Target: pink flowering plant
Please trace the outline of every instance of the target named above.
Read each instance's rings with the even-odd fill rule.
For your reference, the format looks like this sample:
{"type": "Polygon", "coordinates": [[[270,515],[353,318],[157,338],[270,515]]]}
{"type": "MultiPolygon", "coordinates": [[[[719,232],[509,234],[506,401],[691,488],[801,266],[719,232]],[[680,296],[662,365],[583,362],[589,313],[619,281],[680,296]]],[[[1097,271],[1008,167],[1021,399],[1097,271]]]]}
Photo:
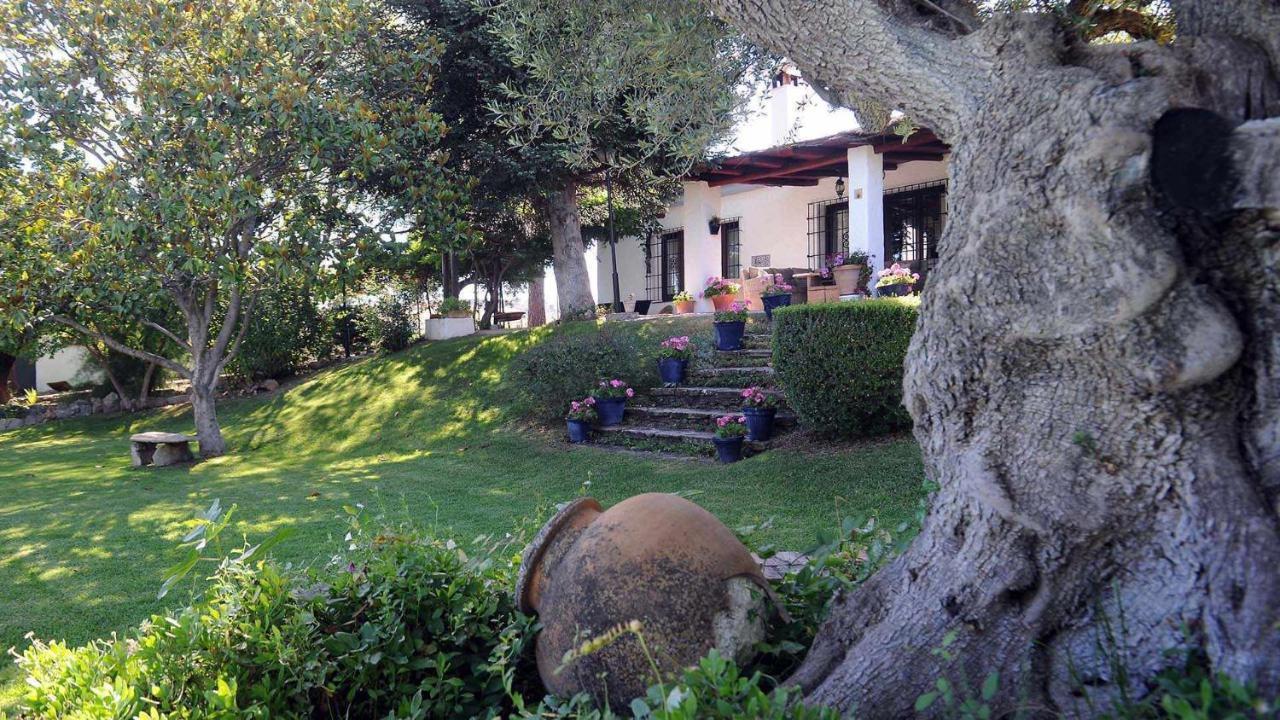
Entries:
{"type": "Polygon", "coordinates": [[[913,285],[920,280],[919,274],[912,272],[909,268],[904,267],[895,262],[891,267],[881,271],[875,287],[884,287],[894,285],[913,285]]]}
{"type": "Polygon", "coordinates": [[[703,293],[704,298],[710,298],[721,295],[733,295],[738,293],[740,289],[739,285],[717,276],[712,276],[707,278],[703,293]]]}
{"type": "Polygon", "coordinates": [[[629,398],[633,397],[635,393],[633,388],[629,387],[624,380],[616,379],[604,380],[599,381],[598,385],[592,392],[593,397],[599,399],[606,399],[629,398]]]}
{"type": "Polygon", "coordinates": [[[661,342],[658,354],[659,359],[691,360],[696,348],[691,342],[689,336],[678,336],[669,338],[661,342]]]}
{"type": "Polygon", "coordinates": [[[748,429],[746,425],[746,417],[739,415],[726,415],[719,417],[716,421],[716,425],[715,436],[722,439],[744,438],[748,433],[748,429]]]}
{"type": "Polygon", "coordinates": [[[794,290],[793,286],[785,282],[783,275],[779,273],[769,277],[768,282],[761,290],[761,296],[768,297],[783,295],[790,295],[794,290]]]}
{"type": "Polygon", "coordinates": [[[566,417],[567,420],[589,423],[593,423],[599,418],[595,408],[596,400],[589,396],[579,401],[572,401],[570,405],[570,409],[566,417]]]}
{"type": "Polygon", "coordinates": [[[720,323],[735,322],[745,322],[747,318],[750,301],[745,300],[733,301],[729,309],[715,312],[714,317],[714,322],[720,323]]]}
{"type": "Polygon", "coordinates": [[[778,405],[778,400],[776,395],[771,394],[761,387],[757,386],[753,386],[742,390],[741,395],[745,407],[760,409],[775,409],[778,405]]]}

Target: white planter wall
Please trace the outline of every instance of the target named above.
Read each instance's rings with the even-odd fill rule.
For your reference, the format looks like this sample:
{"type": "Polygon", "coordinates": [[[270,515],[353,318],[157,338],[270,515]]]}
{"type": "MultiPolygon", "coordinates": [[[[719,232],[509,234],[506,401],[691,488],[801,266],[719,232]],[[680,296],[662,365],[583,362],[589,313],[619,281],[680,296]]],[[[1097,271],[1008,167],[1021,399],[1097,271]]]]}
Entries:
{"type": "Polygon", "coordinates": [[[426,321],[426,335],[429,340],[443,340],[475,334],[475,321],[471,318],[433,318],[426,321]]]}

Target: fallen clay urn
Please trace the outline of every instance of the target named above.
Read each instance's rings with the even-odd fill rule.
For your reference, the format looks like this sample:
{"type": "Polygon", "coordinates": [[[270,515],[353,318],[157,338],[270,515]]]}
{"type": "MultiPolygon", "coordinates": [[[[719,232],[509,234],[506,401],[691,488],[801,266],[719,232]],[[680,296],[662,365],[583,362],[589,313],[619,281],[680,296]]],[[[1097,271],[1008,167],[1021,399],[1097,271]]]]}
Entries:
{"type": "Polygon", "coordinates": [[[748,549],[714,516],[696,504],[674,495],[653,493],[634,496],[605,511],[594,498],[581,498],[565,506],[544,526],[524,553],[515,596],[520,611],[537,614],[543,628],[536,641],[536,660],[546,690],[563,698],[585,691],[599,701],[621,709],[656,681],[654,670],[637,636],[624,632],[600,648],[565,662],[565,654],[621,625],[638,621],[645,645],[664,678],[694,664],[713,648],[741,663],[750,659],[755,644],[764,638],[764,600],[773,594],[748,549]]]}

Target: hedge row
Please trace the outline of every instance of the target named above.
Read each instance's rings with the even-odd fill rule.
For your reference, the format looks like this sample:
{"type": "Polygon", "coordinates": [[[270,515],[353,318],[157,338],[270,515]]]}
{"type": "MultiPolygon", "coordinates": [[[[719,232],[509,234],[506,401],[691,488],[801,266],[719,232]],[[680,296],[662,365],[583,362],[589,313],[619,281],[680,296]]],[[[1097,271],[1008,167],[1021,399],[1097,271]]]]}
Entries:
{"type": "Polygon", "coordinates": [[[805,305],[783,308],[774,312],[773,362],[778,381],[803,426],[824,436],[849,438],[877,436],[911,427],[911,420],[901,402],[905,355],[916,324],[918,300],[882,299],[849,303],[805,305]]]}

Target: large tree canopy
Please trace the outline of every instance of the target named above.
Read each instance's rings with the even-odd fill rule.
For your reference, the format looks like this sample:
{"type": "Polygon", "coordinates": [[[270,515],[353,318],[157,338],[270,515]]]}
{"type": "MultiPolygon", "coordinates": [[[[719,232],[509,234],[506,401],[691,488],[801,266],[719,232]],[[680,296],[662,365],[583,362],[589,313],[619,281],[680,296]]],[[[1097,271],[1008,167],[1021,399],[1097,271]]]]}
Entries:
{"type": "Polygon", "coordinates": [[[859,717],[904,717],[940,677],[977,687],[992,670],[1004,681],[994,709],[1094,715],[1120,694],[1145,694],[1159,671],[1176,666],[1189,648],[1201,648],[1212,670],[1257,683],[1268,695],[1280,689],[1280,334],[1280,268],[1274,248],[1280,225],[1280,10],[1273,0],[1169,0],[1176,37],[1120,28],[1141,41],[1094,43],[1103,12],[1143,3],[979,3],[966,0],[838,0],[802,3],[708,0],[715,9],[751,38],[793,59],[824,94],[859,111],[866,128],[883,123],[896,108],[952,144],[950,214],[910,351],[905,395],[931,478],[941,486],[922,532],[905,554],[839,602],[794,681],[806,688],[812,701],[857,709],[859,717]]]}
{"type": "Polygon", "coordinates": [[[115,350],[157,363],[190,380],[202,453],[216,456],[225,449],[214,411],[214,390],[252,315],[254,291],[276,274],[318,267],[336,246],[369,241],[365,217],[380,215],[357,191],[374,172],[394,177],[400,199],[413,203],[418,216],[429,216],[436,202],[439,175],[430,150],[442,131],[437,117],[402,88],[427,85],[438,47],[425,37],[415,44],[385,44],[390,19],[366,0],[236,0],[214,3],[175,3],[162,0],[16,0],[0,3],[0,99],[5,135],[24,170],[26,223],[6,255],[24,274],[4,290],[4,321],[15,324],[38,317],[76,329],[115,350]],[[135,348],[97,331],[85,319],[102,312],[132,318],[169,338],[190,357],[185,363],[135,348]],[[146,312],[157,296],[167,297],[186,321],[179,328],[157,324],[146,312]]]}

